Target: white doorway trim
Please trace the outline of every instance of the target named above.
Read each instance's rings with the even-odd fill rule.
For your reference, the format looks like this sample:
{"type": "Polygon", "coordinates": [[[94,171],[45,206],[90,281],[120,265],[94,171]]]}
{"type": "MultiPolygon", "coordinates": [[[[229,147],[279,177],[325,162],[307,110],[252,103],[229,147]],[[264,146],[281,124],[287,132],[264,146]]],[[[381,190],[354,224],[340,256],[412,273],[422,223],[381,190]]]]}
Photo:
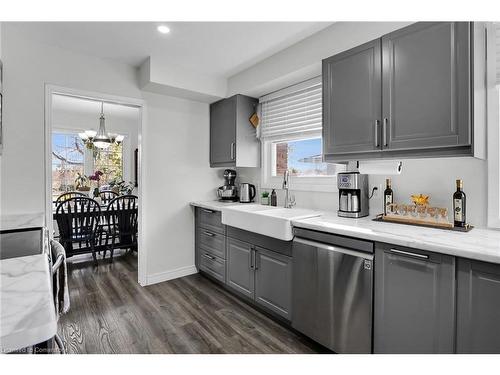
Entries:
{"type": "Polygon", "coordinates": [[[142,146],[144,143],[144,131],[146,120],[146,105],[144,100],[136,98],[124,97],[96,92],[75,89],[48,84],[45,84],[45,119],[44,123],[45,141],[44,164],[45,162],[45,195],[46,199],[45,212],[45,223],[51,234],[53,229],[52,206],[52,196],[51,192],[52,184],[52,169],[51,165],[52,145],[52,94],[59,94],[81,98],[135,107],[139,109],[138,150],[138,195],[139,199],[138,212],[138,283],[143,286],[147,285],[147,252],[144,246],[144,240],[142,235],[144,226],[143,204],[144,178],[143,168],[144,162],[142,155],[142,146]]]}

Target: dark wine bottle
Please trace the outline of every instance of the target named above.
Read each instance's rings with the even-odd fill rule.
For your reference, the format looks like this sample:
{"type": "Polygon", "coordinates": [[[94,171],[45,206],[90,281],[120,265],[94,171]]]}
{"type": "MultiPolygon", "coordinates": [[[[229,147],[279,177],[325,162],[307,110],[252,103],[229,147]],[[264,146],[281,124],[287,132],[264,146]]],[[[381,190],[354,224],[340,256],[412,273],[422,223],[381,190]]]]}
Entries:
{"type": "Polygon", "coordinates": [[[393,191],[391,187],[391,179],[386,179],[386,188],[384,192],[384,215],[388,215],[386,214],[390,211],[389,210],[388,206],[393,203],[393,191]]]}
{"type": "Polygon", "coordinates": [[[462,189],[463,189],[463,181],[459,179],[460,180],[456,180],[456,184],[457,188],[456,192],[453,195],[453,201],[454,223],[454,227],[464,227],[466,224],[466,196],[462,189]]]}

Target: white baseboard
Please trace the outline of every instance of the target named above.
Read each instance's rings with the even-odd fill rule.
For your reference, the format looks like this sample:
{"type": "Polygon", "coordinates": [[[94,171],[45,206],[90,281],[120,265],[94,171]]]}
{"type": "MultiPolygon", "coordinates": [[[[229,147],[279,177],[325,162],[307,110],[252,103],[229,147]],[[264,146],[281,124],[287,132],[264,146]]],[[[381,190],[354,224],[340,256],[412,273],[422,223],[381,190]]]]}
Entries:
{"type": "Polygon", "coordinates": [[[146,285],[150,285],[182,277],[197,273],[198,272],[194,264],[190,266],[182,267],[176,269],[163,272],[157,273],[151,275],[147,275],[146,281],[146,285]]]}

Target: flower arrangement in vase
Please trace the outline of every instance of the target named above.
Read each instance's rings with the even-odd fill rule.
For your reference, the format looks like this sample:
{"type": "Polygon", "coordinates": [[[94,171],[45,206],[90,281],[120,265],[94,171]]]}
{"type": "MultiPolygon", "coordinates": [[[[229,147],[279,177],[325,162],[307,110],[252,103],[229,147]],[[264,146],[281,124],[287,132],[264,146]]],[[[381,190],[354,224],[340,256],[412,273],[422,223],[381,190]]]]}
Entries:
{"type": "Polygon", "coordinates": [[[94,188],[93,193],[93,197],[95,198],[99,197],[99,193],[100,181],[101,177],[103,174],[104,173],[98,170],[94,172],[94,174],[87,178],[91,181],[96,181],[97,185],[98,186],[94,188]]]}

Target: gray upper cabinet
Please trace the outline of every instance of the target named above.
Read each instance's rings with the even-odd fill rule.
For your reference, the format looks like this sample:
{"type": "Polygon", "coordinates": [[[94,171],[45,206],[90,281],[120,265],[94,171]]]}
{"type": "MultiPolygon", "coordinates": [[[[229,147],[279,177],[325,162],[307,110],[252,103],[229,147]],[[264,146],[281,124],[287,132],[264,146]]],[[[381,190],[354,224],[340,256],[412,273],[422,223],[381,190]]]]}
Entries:
{"type": "Polygon", "coordinates": [[[236,95],[229,98],[220,100],[210,105],[210,167],[260,167],[260,144],[255,134],[255,130],[249,121],[249,119],[255,111],[258,100],[244,95],[236,95]]]}
{"type": "Polygon", "coordinates": [[[500,354],[500,265],[459,258],[458,263],[457,286],[457,353],[491,353],[500,354]]]}
{"type": "Polygon", "coordinates": [[[381,41],[378,39],[323,60],[323,148],[325,154],[331,155],[380,151],[381,85],[381,41]]]}
{"type": "Polygon", "coordinates": [[[227,261],[226,284],[230,287],[246,297],[253,299],[254,297],[254,264],[255,260],[254,255],[254,249],[251,244],[231,238],[227,238],[227,261]]]}
{"type": "Polygon", "coordinates": [[[220,165],[229,165],[235,162],[236,127],[235,125],[236,113],[236,97],[234,96],[230,98],[221,100],[210,105],[210,162],[211,166],[220,165]]]}
{"type": "Polygon", "coordinates": [[[473,112],[482,112],[480,92],[485,92],[484,75],[476,66],[485,65],[486,60],[480,50],[474,55],[474,44],[484,44],[484,27],[466,22],[420,22],[388,34],[381,38],[323,60],[323,151],[325,160],[331,162],[385,158],[453,156],[476,155],[474,133],[478,129],[477,136],[481,135],[484,122],[471,120],[473,112]],[[473,90],[472,84],[480,87],[473,90]]]}
{"type": "Polygon", "coordinates": [[[455,311],[455,257],[412,249],[380,244],[376,246],[375,263],[374,329],[374,353],[454,353],[455,311]]]}
{"type": "Polygon", "coordinates": [[[471,146],[470,81],[470,25],[466,22],[421,22],[391,33],[382,37],[383,95],[383,149],[391,150],[418,150],[419,155],[429,149],[463,146],[471,146]]]}
{"type": "Polygon", "coordinates": [[[285,256],[262,248],[256,247],[255,270],[255,301],[259,304],[271,310],[289,320],[291,319],[291,289],[292,266],[291,257],[285,256]]]}

